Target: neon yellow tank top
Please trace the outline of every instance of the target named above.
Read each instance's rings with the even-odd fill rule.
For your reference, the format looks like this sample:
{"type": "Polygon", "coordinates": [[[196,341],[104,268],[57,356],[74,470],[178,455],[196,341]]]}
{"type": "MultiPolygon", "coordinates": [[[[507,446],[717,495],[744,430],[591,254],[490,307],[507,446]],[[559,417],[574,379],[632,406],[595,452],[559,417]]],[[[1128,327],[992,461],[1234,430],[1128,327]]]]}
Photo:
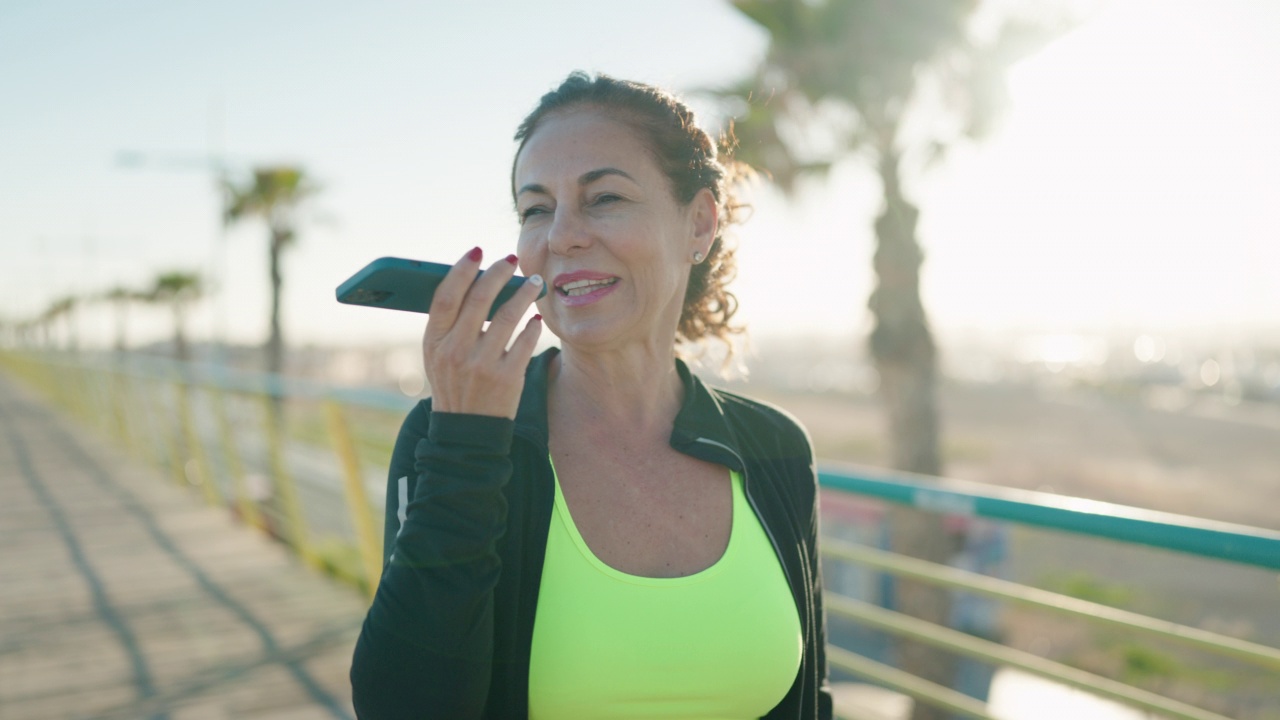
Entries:
{"type": "Polygon", "coordinates": [[[733,509],[731,536],[723,556],[708,569],[682,578],[648,578],[617,571],[597,558],[582,539],[569,512],[557,479],[533,634],[529,680],[529,716],[534,720],[661,718],[667,719],[736,720],[761,717],[780,702],[792,685],[800,666],[802,643],[799,615],[782,569],[769,540],[746,499],[740,475],[732,471],[733,509]]]}

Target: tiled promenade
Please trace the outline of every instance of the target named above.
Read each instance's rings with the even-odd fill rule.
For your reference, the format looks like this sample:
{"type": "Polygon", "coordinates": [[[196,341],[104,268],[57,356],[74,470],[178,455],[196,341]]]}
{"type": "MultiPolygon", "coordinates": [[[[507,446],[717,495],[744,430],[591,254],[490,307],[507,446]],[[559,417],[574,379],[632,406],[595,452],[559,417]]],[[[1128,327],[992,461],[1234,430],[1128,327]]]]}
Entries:
{"type": "Polygon", "coordinates": [[[357,592],[306,569],[282,547],[232,520],[227,513],[204,505],[198,494],[177,487],[72,425],[0,373],[0,720],[168,718],[174,720],[304,720],[352,717],[347,669],[366,602],[357,592]]]}

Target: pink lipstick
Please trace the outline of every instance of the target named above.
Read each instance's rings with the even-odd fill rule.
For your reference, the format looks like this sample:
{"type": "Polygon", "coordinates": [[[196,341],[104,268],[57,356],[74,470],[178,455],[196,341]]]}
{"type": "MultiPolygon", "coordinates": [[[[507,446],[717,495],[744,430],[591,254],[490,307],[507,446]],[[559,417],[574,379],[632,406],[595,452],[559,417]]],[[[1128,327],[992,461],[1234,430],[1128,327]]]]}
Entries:
{"type": "Polygon", "coordinates": [[[556,276],[553,283],[557,297],[568,307],[578,307],[594,303],[614,291],[620,279],[614,275],[586,270],[580,270],[567,273],[563,273],[556,276]]]}

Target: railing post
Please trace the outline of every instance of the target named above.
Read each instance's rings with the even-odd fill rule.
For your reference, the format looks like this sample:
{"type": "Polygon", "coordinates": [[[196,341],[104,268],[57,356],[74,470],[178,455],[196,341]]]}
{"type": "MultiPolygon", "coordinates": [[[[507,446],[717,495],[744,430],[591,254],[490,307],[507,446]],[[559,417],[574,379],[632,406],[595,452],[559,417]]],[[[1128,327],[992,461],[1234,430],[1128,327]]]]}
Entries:
{"type": "MultiPolygon", "coordinates": [[[[160,415],[161,427],[157,431],[164,434],[170,459],[169,468],[173,480],[178,486],[187,487],[190,483],[186,476],[185,459],[182,449],[183,444],[180,423],[173,421],[177,418],[172,417],[173,409],[160,392],[156,394],[160,404],[160,415]]],[[[176,391],[176,386],[171,385],[171,389],[176,391]]]]}
{"type": "Polygon", "coordinates": [[[184,377],[176,386],[178,408],[183,435],[188,453],[194,458],[199,483],[207,503],[215,507],[221,506],[222,502],[204,446],[192,416],[190,395],[192,386],[188,378],[184,377]]]}
{"type": "Polygon", "coordinates": [[[381,577],[381,544],[376,534],[372,513],[365,490],[358,455],[341,407],[338,402],[330,398],[324,401],[329,432],[335,451],[343,465],[344,489],[366,577],[368,593],[371,598],[376,590],[381,577]]]}
{"type": "Polygon", "coordinates": [[[79,415],[83,422],[92,427],[101,427],[101,416],[95,410],[98,385],[94,380],[95,372],[83,364],[75,366],[72,372],[76,379],[77,390],[74,395],[75,403],[75,414],[79,415]]]}
{"type": "Polygon", "coordinates": [[[283,509],[288,527],[287,538],[306,565],[316,568],[320,567],[319,560],[310,545],[308,532],[304,515],[294,482],[286,467],[284,456],[284,421],[283,414],[277,406],[277,399],[269,393],[264,393],[262,397],[266,420],[268,455],[276,489],[284,506],[283,509]]]}
{"type": "Polygon", "coordinates": [[[227,414],[222,390],[214,388],[210,392],[218,428],[220,442],[231,481],[233,495],[242,521],[260,530],[265,530],[265,524],[258,508],[256,499],[249,496],[244,469],[227,414]]]}
{"type": "Polygon", "coordinates": [[[109,374],[108,397],[115,433],[122,446],[132,454],[135,450],[131,429],[131,421],[125,409],[127,405],[127,374],[117,365],[109,374]]]}
{"type": "Polygon", "coordinates": [[[158,380],[152,379],[140,380],[142,390],[138,405],[140,411],[145,417],[145,428],[143,442],[147,449],[146,453],[162,475],[167,472],[172,473],[171,463],[166,463],[166,452],[173,453],[171,436],[166,427],[169,423],[157,422],[157,417],[163,420],[163,414],[158,411],[157,405],[163,402],[161,396],[162,386],[158,380]]]}

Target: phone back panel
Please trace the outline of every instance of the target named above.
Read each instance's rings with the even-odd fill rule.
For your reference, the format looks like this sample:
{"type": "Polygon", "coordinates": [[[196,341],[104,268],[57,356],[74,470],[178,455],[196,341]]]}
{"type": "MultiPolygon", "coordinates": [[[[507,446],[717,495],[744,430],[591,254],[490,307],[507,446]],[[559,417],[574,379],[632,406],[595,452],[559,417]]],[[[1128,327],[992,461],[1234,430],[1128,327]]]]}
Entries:
{"type": "Polygon", "coordinates": [[[450,266],[438,263],[390,257],[384,257],[373,261],[339,286],[336,291],[337,300],[343,303],[424,313],[428,312],[436,287],[449,271],[450,266]]]}

